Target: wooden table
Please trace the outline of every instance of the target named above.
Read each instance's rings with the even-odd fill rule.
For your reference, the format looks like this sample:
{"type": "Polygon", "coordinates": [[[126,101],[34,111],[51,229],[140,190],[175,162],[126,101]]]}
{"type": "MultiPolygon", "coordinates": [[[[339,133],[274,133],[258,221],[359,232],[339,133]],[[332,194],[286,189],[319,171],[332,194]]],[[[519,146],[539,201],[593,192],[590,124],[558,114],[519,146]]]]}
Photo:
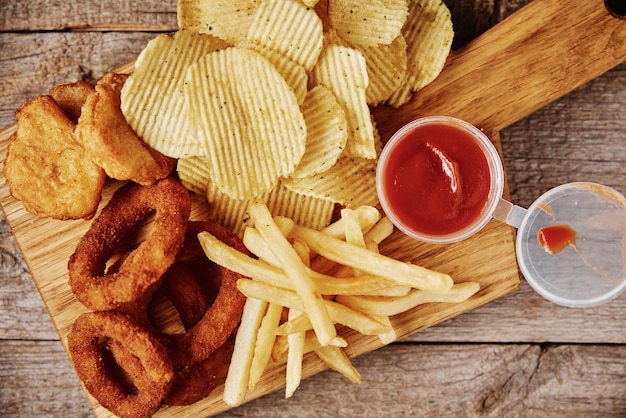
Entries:
{"type": "MultiPolygon", "coordinates": [[[[223,416],[507,416],[572,416],[601,417],[626,415],[626,312],[626,295],[600,307],[579,310],[559,307],[539,297],[524,281],[519,291],[353,361],[363,376],[362,385],[352,385],[335,372],[325,372],[306,380],[291,400],[284,400],[280,391],[230,411],[223,416]]],[[[24,101],[60,83],[95,78],[133,59],[156,33],[176,29],[176,1],[143,0],[131,2],[83,0],[76,2],[1,0],[0,13],[0,127],[14,123],[14,110],[24,101]]],[[[626,63],[621,65],[500,132],[512,202],[527,207],[540,194],[557,185],[572,181],[596,181],[626,194],[626,63]]],[[[0,227],[0,416],[93,417],[86,398],[3,217],[0,227]]],[[[449,0],[457,33],[456,46],[469,41],[530,1],[449,0]]]]}

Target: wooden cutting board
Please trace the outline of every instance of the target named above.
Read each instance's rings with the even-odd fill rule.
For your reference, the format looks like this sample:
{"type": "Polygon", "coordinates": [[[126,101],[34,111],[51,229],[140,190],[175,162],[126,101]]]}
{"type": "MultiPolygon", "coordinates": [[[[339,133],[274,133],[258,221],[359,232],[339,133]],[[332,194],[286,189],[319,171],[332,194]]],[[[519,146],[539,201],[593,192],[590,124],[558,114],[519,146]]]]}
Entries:
{"type": "MultiPolygon", "coordinates": [[[[406,122],[421,116],[443,114],[462,118],[483,129],[500,150],[499,131],[626,60],[626,21],[612,17],[605,9],[602,0],[535,0],[460,50],[452,53],[443,72],[433,83],[422,90],[410,103],[399,109],[377,108],[374,113],[381,136],[385,139],[406,122]]],[[[520,284],[514,249],[515,230],[494,220],[475,237],[457,244],[436,246],[416,242],[397,232],[380,246],[383,253],[451,274],[457,281],[474,280],[481,283],[481,292],[468,301],[459,305],[429,304],[393,318],[393,324],[400,338],[465,312],[514,291],[520,284]]],[[[86,221],[58,221],[34,218],[11,196],[3,176],[0,180],[0,204],[38,289],[64,344],[72,323],[85,309],[75,300],[67,283],[67,261],[78,241],[91,224],[86,221]]],[[[157,416],[211,416],[229,408],[221,400],[221,386],[207,399],[185,408],[173,407],[158,411],[157,416]]],[[[350,356],[357,356],[379,348],[381,344],[378,338],[367,337],[348,331],[345,336],[349,343],[347,351],[350,356]]],[[[252,399],[284,387],[284,368],[278,367],[269,371],[248,398],[252,399]]],[[[308,356],[302,373],[306,377],[325,369],[324,364],[308,356]]],[[[0,131],[0,157],[4,162],[9,138],[16,128],[12,126],[0,131]]],[[[201,198],[195,198],[192,219],[202,219],[207,215],[201,198]]],[[[120,184],[111,181],[105,188],[102,207],[120,184]]],[[[111,414],[90,398],[97,415],[103,417],[111,414]]]]}

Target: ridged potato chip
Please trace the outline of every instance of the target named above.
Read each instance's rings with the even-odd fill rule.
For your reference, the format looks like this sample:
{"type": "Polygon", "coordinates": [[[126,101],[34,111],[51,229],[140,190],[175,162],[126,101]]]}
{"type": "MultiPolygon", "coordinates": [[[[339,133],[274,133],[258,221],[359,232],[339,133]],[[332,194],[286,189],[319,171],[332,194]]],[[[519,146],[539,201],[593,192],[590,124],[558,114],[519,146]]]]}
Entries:
{"type": "Polygon", "coordinates": [[[353,48],[361,52],[365,58],[369,82],[366,92],[366,96],[367,104],[374,106],[378,105],[386,101],[399,87],[405,76],[407,68],[407,45],[404,38],[401,34],[388,45],[381,44],[374,46],[367,46],[351,43],[342,38],[338,35],[336,30],[332,29],[327,32],[325,42],[353,48]]]}
{"type": "Polygon", "coordinates": [[[205,55],[213,51],[226,48],[228,44],[224,41],[211,35],[200,34],[189,30],[182,30],[172,34],[161,34],[151,40],[137,58],[134,71],[124,85],[121,95],[121,109],[128,123],[148,145],[167,156],[177,158],[204,154],[204,149],[189,126],[189,118],[183,92],[186,70],[189,66],[205,55]]]}
{"type": "Polygon", "coordinates": [[[402,31],[407,43],[407,51],[408,63],[406,75],[401,83],[399,88],[387,102],[392,106],[397,107],[409,101],[413,93],[430,83],[437,77],[442,70],[451,49],[454,33],[450,12],[445,3],[439,0],[409,0],[409,15],[402,31]]]}
{"type": "Polygon", "coordinates": [[[261,0],[178,0],[177,11],[178,29],[187,29],[202,33],[213,35],[222,39],[233,45],[237,45],[245,40],[252,20],[261,0]]]}
{"type": "Polygon", "coordinates": [[[307,94],[308,79],[308,75],[304,67],[286,56],[266,46],[245,42],[238,46],[248,48],[257,52],[273,64],[288,84],[294,90],[299,104],[302,104],[307,94]]]}
{"type": "Polygon", "coordinates": [[[328,13],[331,26],[336,29],[341,37],[355,44],[374,46],[381,44],[389,44],[399,36],[407,17],[407,0],[370,0],[366,1],[356,0],[329,0],[328,13]]]}
{"type": "Polygon", "coordinates": [[[232,199],[220,192],[216,186],[209,181],[206,194],[209,205],[209,217],[214,220],[231,229],[235,233],[242,236],[248,217],[247,211],[250,204],[257,202],[265,202],[273,216],[288,216],[300,224],[316,229],[320,229],[328,225],[332,217],[334,209],[334,203],[326,199],[320,199],[295,192],[278,183],[276,187],[269,192],[251,199],[232,199]]]}
{"type": "Polygon", "coordinates": [[[349,208],[354,208],[364,205],[375,206],[379,203],[376,191],[376,160],[359,158],[354,158],[342,156],[333,167],[326,171],[315,175],[300,178],[290,177],[283,180],[283,184],[289,189],[302,194],[328,200],[342,204],[349,208]]]}
{"type": "Polygon", "coordinates": [[[307,128],[306,150],[296,170],[291,176],[302,177],[319,173],[329,169],[337,160],[345,148],[348,136],[347,121],[343,109],[332,92],[322,85],[318,85],[309,91],[302,107],[302,111],[307,128]]]}
{"type": "Polygon", "coordinates": [[[256,13],[247,36],[247,42],[270,48],[282,54],[301,65],[308,71],[314,66],[322,49],[323,41],[323,24],[313,9],[308,7],[296,0],[263,0],[256,13]]]}
{"type": "Polygon", "coordinates": [[[326,87],[335,95],[345,111],[348,123],[348,139],[346,152],[352,156],[372,159],[376,157],[374,145],[374,136],[370,113],[366,98],[366,92],[369,82],[365,59],[359,51],[341,45],[327,44],[324,48],[316,65],[310,75],[310,85],[322,85],[326,87]]]}
{"type": "Polygon", "coordinates": [[[200,195],[205,196],[210,178],[209,165],[209,160],[204,156],[195,156],[179,159],[177,165],[177,174],[182,184],[189,190],[200,195]]]}
{"type": "Polygon", "coordinates": [[[185,94],[192,123],[205,148],[212,180],[221,191],[235,199],[252,198],[271,190],[280,177],[291,175],[304,154],[306,139],[306,126],[294,93],[273,65],[259,54],[248,49],[231,47],[227,49],[210,53],[189,68],[185,85],[185,94]]]}

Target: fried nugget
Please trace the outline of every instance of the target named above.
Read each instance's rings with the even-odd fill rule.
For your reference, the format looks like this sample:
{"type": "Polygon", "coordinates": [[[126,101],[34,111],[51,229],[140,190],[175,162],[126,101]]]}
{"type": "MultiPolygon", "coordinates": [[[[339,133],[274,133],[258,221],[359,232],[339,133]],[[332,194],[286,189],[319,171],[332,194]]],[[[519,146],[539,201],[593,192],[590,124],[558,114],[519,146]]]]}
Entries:
{"type": "Polygon", "coordinates": [[[46,95],[37,97],[25,103],[16,113],[18,122],[16,133],[11,137],[3,171],[9,185],[12,196],[22,202],[26,210],[37,216],[64,220],[69,219],[91,218],[97,209],[106,176],[103,170],[92,162],[74,136],[75,125],[51,96],[46,95]]]}
{"type": "Polygon", "coordinates": [[[88,82],[84,81],[79,81],[72,83],[64,84],[56,86],[49,91],[49,95],[54,98],[54,99],[70,119],[75,123],[77,123],[81,113],[81,109],[89,95],[95,91],[94,86],[88,82]]]}
{"type": "Polygon", "coordinates": [[[120,98],[121,90],[128,76],[124,74],[108,73],[96,84],[94,92],[88,96],[81,113],[76,129],[77,136],[91,158],[93,162],[101,166],[109,177],[119,180],[131,180],[142,185],[150,185],[168,176],[174,168],[176,160],[166,156],[148,146],[135,132],[125,119],[120,108],[120,98]]]}

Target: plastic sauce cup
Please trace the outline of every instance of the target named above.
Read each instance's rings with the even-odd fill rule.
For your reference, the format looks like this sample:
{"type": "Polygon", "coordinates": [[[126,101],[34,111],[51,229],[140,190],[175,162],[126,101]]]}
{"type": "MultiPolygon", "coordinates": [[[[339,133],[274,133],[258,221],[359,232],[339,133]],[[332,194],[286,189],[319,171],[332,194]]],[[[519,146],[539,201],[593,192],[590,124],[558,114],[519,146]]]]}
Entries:
{"type": "Polygon", "coordinates": [[[576,182],[558,186],[544,193],[527,209],[517,206],[502,198],[504,182],[504,171],[498,152],[484,133],[467,122],[449,117],[435,116],[416,120],[403,127],[389,140],[380,156],[377,171],[377,191],[383,210],[396,227],[413,238],[432,243],[450,243],[462,240],[476,233],[491,219],[496,219],[518,229],[516,239],[516,259],[524,278],[540,295],[557,304],[569,307],[591,307],[607,302],[626,290],[626,197],[609,187],[589,182],[576,182]]]}
{"type": "Polygon", "coordinates": [[[377,170],[377,191],[383,210],[397,228],[413,238],[432,243],[451,243],[467,238],[479,231],[492,217],[502,196],[504,184],[504,172],[500,157],[495,147],[484,133],[469,123],[452,117],[434,116],[418,119],[408,124],[395,133],[385,146],[379,159],[377,170]]]}

